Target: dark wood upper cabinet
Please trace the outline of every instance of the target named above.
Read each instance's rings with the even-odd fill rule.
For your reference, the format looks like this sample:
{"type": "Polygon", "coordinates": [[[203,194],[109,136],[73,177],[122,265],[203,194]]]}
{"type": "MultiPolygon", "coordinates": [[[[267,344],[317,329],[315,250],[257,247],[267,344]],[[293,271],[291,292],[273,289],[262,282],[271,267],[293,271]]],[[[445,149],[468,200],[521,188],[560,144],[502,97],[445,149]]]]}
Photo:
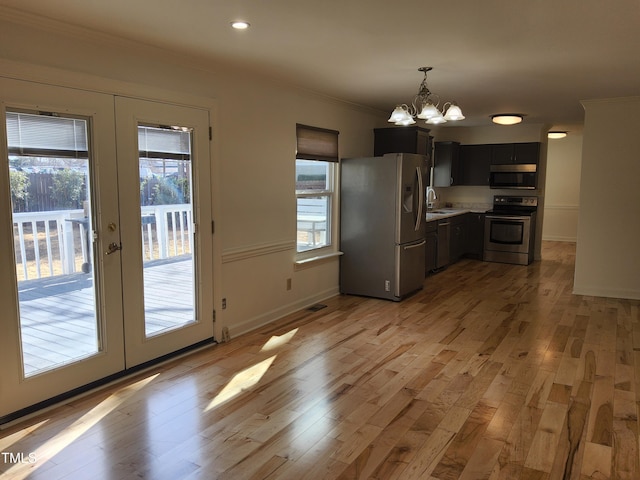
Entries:
{"type": "Polygon", "coordinates": [[[489,144],[483,144],[461,145],[456,142],[435,142],[434,159],[435,163],[434,176],[434,186],[439,187],[459,185],[482,186],[489,186],[490,164],[538,164],[540,152],[540,143],[535,142],[521,143],[489,144]]]}
{"type": "Polygon", "coordinates": [[[491,164],[536,164],[539,162],[540,148],[540,142],[528,142],[526,143],[517,143],[495,144],[492,145],[492,153],[491,164]]]}
{"type": "Polygon", "coordinates": [[[424,155],[428,156],[431,162],[432,148],[432,138],[429,134],[429,129],[415,126],[406,126],[408,127],[384,128],[380,128],[374,129],[374,156],[381,156],[388,153],[411,153],[424,155]]]}
{"type": "Polygon", "coordinates": [[[435,142],[434,157],[433,187],[446,187],[460,184],[460,146],[459,142],[446,141],[442,142],[435,142]]]}
{"type": "Polygon", "coordinates": [[[490,166],[492,159],[492,145],[488,144],[478,144],[476,145],[461,145],[460,150],[460,160],[459,173],[460,179],[459,184],[464,185],[489,186],[489,176],[490,166]]]}

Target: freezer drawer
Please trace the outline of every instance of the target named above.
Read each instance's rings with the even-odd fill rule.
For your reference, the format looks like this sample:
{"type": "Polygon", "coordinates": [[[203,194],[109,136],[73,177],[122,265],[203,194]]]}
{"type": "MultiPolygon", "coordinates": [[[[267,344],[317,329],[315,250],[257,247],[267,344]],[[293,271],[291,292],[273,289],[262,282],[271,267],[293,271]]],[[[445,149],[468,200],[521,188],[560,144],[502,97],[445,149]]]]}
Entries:
{"type": "Polygon", "coordinates": [[[396,245],[396,256],[394,296],[399,299],[423,287],[425,276],[425,271],[424,267],[425,263],[426,245],[426,241],[422,239],[417,242],[405,244],[396,245]]]}

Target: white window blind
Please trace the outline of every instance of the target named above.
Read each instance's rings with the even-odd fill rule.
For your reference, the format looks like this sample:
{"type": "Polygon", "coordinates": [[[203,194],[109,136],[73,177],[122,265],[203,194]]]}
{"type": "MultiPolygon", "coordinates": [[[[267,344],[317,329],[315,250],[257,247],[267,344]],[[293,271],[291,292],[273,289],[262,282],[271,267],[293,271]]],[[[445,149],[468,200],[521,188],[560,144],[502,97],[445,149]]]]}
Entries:
{"type": "Polygon", "coordinates": [[[87,120],[58,117],[52,114],[36,114],[13,112],[7,112],[6,117],[9,153],[23,155],[86,158],[88,154],[87,135],[87,120]]]}
{"type": "Polygon", "coordinates": [[[179,159],[188,160],[191,153],[191,132],[165,127],[138,126],[138,148],[142,157],[155,158],[159,156],[163,158],[169,157],[179,159]]]}

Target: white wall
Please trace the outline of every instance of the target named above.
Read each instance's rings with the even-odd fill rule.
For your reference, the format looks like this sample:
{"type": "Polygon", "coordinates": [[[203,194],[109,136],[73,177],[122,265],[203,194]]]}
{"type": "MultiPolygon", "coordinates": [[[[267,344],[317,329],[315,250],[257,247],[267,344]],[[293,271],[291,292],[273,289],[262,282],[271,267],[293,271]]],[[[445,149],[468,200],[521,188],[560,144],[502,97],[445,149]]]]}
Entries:
{"type": "Polygon", "coordinates": [[[640,299],[640,134],[640,96],[631,98],[587,101],[583,102],[586,112],[583,136],[583,148],[580,190],[580,206],[574,287],[575,294],[640,299]]]}
{"type": "Polygon", "coordinates": [[[545,201],[544,222],[542,236],[544,240],[576,242],[577,236],[580,188],[580,177],[582,157],[582,126],[571,126],[568,136],[562,139],[549,140],[547,152],[547,170],[545,190],[545,201]]]}
{"type": "MultiPolygon", "coordinates": [[[[202,98],[211,108],[214,133],[211,179],[216,230],[214,238],[214,285],[208,286],[214,298],[217,311],[216,335],[219,339],[222,327],[228,327],[232,337],[256,326],[338,293],[338,258],[295,270],[296,208],[294,189],[295,143],[295,123],[301,123],[340,131],[339,144],[341,156],[364,156],[373,154],[373,128],[386,125],[386,112],[377,112],[329,99],[298,88],[255,76],[223,64],[185,58],[157,49],[135,45],[125,41],[26,16],[0,20],[0,58],[4,74],[22,78],[27,74],[32,79],[110,93],[134,92],[159,101],[186,103],[202,98]],[[292,278],[292,290],[286,291],[286,278],[292,278]],[[221,298],[227,299],[227,309],[221,309],[221,298]]],[[[2,252],[2,263],[8,262],[10,252],[2,252]]]]}

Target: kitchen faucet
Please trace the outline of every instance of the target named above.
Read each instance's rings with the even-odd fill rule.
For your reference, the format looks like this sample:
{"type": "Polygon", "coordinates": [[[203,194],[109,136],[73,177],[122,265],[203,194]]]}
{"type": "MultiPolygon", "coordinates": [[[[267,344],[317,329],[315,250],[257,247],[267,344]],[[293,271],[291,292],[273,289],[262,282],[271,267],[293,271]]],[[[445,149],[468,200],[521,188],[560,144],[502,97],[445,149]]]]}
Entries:
{"type": "Polygon", "coordinates": [[[430,186],[427,187],[426,196],[427,210],[432,210],[434,207],[434,203],[436,199],[437,201],[437,195],[435,189],[430,186]]]}

